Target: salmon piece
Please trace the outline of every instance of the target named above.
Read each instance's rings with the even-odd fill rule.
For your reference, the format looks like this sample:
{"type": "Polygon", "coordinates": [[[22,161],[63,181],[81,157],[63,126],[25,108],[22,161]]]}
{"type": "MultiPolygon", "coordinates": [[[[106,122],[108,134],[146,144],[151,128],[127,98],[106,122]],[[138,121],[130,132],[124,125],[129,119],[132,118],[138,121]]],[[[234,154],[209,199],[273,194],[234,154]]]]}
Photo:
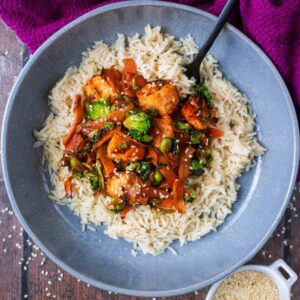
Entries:
{"type": "Polygon", "coordinates": [[[115,87],[114,85],[110,84],[111,83],[102,76],[98,75],[97,75],[93,77],[83,86],[83,90],[86,96],[91,98],[98,99],[104,97],[108,98],[109,97],[116,97],[118,96],[118,92],[115,87]]]}
{"type": "Polygon", "coordinates": [[[110,159],[115,160],[120,160],[124,162],[132,162],[136,161],[141,160],[144,158],[145,154],[145,148],[138,144],[133,142],[130,138],[127,139],[118,134],[114,134],[108,145],[107,151],[107,155],[110,159]]]}
{"type": "Polygon", "coordinates": [[[172,114],[177,108],[179,104],[180,99],[179,98],[178,92],[175,86],[170,83],[153,82],[146,85],[140,90],[137,93],[139,104],[144,111],[157,110],[161,116],[172,114]]]}
{"type": "Polygon", "coordinates": [[[109,178],[108,177],[106,188],[107,186],[107,192],[110,196],[114,198],[118,198],[135,199],[140,198],[142,183],[141,179],[134,173],[125,174],[127,173],[125,172],[118,172],[117,174],[109,178]]]}
{"type": "Polygon", "coordinates": [[[198,130],[202,130],[206,128],[206,126],[201,120],[201,111],[199,106],[197,102],[191,97],[189,101],[185,102],[181,110],[181,112],[182,114],[189,124],[198,130]]]}

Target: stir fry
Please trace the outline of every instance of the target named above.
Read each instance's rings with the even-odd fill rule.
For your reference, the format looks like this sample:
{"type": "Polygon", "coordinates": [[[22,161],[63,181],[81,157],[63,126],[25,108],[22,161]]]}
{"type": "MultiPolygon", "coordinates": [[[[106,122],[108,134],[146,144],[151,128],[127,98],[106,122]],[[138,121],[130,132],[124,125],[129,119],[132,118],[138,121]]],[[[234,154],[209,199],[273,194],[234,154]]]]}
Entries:
{"type": "Polygon", "coordinates": [[[213,100],[207,88],[202,85],[196,85],[194,94],[185,99],[180,99],[177,89],[172,83],[161,80],[147,82],[143,76],[139,74],[134,60],[125,58],[123,72],[113,68],[103,70],[101,74],[94,75],[83,87],[83,95],[76,95],[74,102],[74,123],[64,140],[65,147],[62,165],[68,166],[73,175],[65,182],[66,197],[72,197],[72,186],[75,180],[88,180],[93,191],[105,195],[105,203],[110,210],[124,217],[132,207],[139,205],[147,205],[171,212],[177,211],[181,213],[185,213],[185,203],[193,201],[195,197],[192,191],[185,187],[185,181],[189,177],[202,175],[213,159],[210,147],[212,138],[220,138],[223,134],[222,130],[215,127],[217,120],[213,106],[213,100]]]}

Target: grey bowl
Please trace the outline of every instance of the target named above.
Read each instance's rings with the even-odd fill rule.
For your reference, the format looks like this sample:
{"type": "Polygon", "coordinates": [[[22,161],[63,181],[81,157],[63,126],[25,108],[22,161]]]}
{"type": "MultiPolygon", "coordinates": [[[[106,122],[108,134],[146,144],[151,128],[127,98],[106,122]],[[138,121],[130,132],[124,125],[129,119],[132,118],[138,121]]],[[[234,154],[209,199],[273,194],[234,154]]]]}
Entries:
{"type": "Polygon", "coordinates": [[[231,272],[248,260],[261,248],[277,225],[287,205],[295,180],[299,156],[299,132],[294,108],[288,92],[283,81],[271,62],[257,46],[232,26],[226,26],[212,50],[227,78],[248,95],[257,118],[259,139],[268,148],[268,152],[258,162],[257,166],[242,176],[239,181],[241,189],[232,214],[218,231],[207,235],[202,239],[179,248],[178,242],[172,245],[179,252],[177,257],[169,252],[157,257],[142,254],[135,258],[130,253],[131,245],[123,240],[113,240],[103,234],[103,228],[98,228],[97,232],[82,232],[79,220],[67,207],[57,206],[47,198],[48,186],[41,163],[41,151],[32,149],[33,140],[32,129],[40,128],[48,114],[47,95],[55,83],[62,77],[69,66],[79,65],[81,58],[81,52],[91,45],[94,41],[102,39],[110,44],[116,37],[116,33],[133,34],[137,32],[142,33],[144,25],[161,25],[164,30],[178,37],[182,37],[191,34],[200,46],[216,18],[202,11],[185,6],[172,3],[150,1],[144,2],[139,1],[116,4],[97,9],[76,20],[55,34],[37,51],[24,68],[10,96],[5,113],[2,135],[2,160],[5,183],[12,206],[21,223],[32,238],[52,260],[72,275],[97,287],[125,294],[144,296],[167,296],[187,293],[213,283],[231,272]]]}

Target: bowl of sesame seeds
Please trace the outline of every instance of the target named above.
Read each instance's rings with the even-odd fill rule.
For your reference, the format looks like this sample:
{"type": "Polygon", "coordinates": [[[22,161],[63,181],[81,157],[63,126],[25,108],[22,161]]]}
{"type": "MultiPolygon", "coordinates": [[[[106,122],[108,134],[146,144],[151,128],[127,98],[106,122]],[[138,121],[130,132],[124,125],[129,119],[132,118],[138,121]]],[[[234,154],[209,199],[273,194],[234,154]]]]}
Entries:
{"type": "Polygon", "coordinates": [[[254,265],[247,265],[240,268],[235,272],[224,279],[214,284],[210,289],[205,300],[257,300],[290,300],[290,291],[293,284],[297,281],[298,277],[296,273],[281,259],[275,260],[275,262],[268,266],[254,265]]]}

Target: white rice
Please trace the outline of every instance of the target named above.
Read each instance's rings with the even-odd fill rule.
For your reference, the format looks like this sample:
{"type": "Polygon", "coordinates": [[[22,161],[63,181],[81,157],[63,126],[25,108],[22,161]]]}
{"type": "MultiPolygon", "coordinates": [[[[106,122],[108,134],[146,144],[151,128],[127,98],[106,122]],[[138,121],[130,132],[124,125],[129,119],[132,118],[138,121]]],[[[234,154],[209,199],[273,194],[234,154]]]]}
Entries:
{"type": "Polygon", "coordinates": [[[190,179],[190,184],[198,184],[198,198],[192,203],[186,204],[186,214],[172,213],[164,214],[147,206],[140,206],[130,211],[124,220],[106,208],[102,196],[94,197],[88,182],[84,180],[76,181],[73,185],[74,190],[72,199],[65,198],[64,181],[71,175],[67,167],[59,167],[59,162],[62,158],[64,146],[63,141],[71,126],[74,118],[72,100],[75,94],[82,93],[82,85],[101,69],[113,66],[121,70],[123,66],[122,60],[127,57],[135,58],[139,72],[148,80],[164,79],[172,81],[177,87],[182,97],[191,93],[194,81],[186,77],[184,73],[184,64],[190,61],[198,48],[190,36],[179,41],[172,36],[161,33],[160,27],[152,28],[148,25],[145,29],[145,35],[141,37],[137,34],[128,39],[128,47],[125,46],[125,35],[119,34],[115,44],[109,46],[101,41],[96,43],[92,48],[83,53],[83,60],[79,67],[68,69],[64,77],[58,82],[49,95],[49,104],[53,113],[48,117],[41,131],[34,131],[37,141],[35,146],[43,146],[44,159],[48,161],[51,180],[53,186],[49,198],[63,204],[68,204],[73,211],[81,218],[82,224],[107,225],[106,234],[114,238],[121,237],[135,244],[134,252],[136,255],[136,249],[155,255],[162,253],[173,241],[178,239],[181,244],[198,239],[202,236],[217,228],[231,211],[232,204],[236,201],[238,187],[235,180],[245,171],[255,164],[255,158],[263,153],[264,149],[258,142],[255,136],[255,121],[248,104],[247,98],[238,91],[232,84],[225,79],[218,67],[218,63],[212,56],[208,55],[201,68],[201,73],[213,97],[219,120],[217,126],[226,133],[222,138],[212,140],[212,152],[214,159],[210,167],[202,177],[190,179]]]}

